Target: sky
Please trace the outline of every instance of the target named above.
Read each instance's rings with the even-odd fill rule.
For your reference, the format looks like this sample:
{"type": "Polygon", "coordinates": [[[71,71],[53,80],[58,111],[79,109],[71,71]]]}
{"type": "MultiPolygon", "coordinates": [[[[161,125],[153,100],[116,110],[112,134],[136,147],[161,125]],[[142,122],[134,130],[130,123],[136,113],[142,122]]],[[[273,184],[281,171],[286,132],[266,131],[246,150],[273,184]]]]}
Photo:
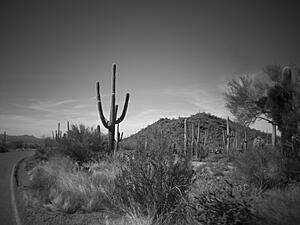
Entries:
{"type": "MultiPolygon", "coordinates": [[[[106,132],[99,118],[96,99],[96,82],[100,81],[104,113],[109,118],[112,67],[113,62],[117,64],[117,103],[121,112],[126,93],[130,93],[129,107],[124,121],[119,126],[127,137],[161,118],[174,118],[186,116],[200,112],[207,112],[223,118],[235,119],[226,108],[223,95],[227,82],[244,74],[259,76],[264,66],[275,63],[280,64],[300,63],[300,19],[297,1],[183,1],[142,1],[100,1],[58,1],[29,1],[1,1],[0,6],[0,133],[5,131],[10,135],[31,134],[39,137],[51,135],[51,131],[56,129],[59,121],[65,131],[67,120],[72,124],[82,123],[89,126],[96,126],[100,124],[102,131],[106,132]]],[[[268,124],[258,123],[253,126],[268,132],[272,129],[268,124]]]]}

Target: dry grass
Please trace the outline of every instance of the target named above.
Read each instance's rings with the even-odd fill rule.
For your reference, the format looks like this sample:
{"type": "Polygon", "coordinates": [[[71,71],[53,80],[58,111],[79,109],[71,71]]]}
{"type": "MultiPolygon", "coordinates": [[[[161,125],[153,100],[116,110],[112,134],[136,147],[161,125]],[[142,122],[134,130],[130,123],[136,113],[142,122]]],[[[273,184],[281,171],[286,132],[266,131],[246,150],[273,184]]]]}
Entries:
{"type": "Polygon", "coordinates": [[[105,220],[105,224],[108,225],[154,225],[159,224],[154,222],[154,217],[150,212],[148,216],[143,216],[139,211],[135,210],[134,211],[128,212],[123,216],[116,218],[110,218],[107,216],[105,220]]]}
{"type": "Polygon", "coordinates": [[[53,157],[48,161],[37,166],[30,172],[31,182],[30,182],[34,197],[37,197],[44,206],[54,211],[60,211],[72,213],[78,210],[89,211],[98,211],[109,206],[108,192],[114,189],[114,176],[115,171],[113,167],[106,165],[106,170],[98,170],[94,169],[89,172],[81,169],[71,160],[65,157],[53,157]]]}

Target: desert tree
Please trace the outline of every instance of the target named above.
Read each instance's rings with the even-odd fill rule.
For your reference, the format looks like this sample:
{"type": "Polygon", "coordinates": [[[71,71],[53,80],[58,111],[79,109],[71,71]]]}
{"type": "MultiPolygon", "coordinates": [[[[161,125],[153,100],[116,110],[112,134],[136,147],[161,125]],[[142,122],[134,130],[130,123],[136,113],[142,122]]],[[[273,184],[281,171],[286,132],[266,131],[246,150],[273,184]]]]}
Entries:
{"type": "Polygon", "coordinates": [[[264,68],[263,71],[269,78],[270,82],[264,82],[252,79],[250,76],[245,75],[233,80],[229,81],[227,85],[227,89],[224,94],[225,96],[226,106],[239,122],[247,126],[254,123],[258,119],[264,120],[276,125],[281,133],[282,149],[285,155],[291,155],[289,146],[291,146],[294,138],[299,133],[300,109],[300,69],[298,66],[294,65],[290,67],[284,67],[280,65],[269,65],[264,68]]]}

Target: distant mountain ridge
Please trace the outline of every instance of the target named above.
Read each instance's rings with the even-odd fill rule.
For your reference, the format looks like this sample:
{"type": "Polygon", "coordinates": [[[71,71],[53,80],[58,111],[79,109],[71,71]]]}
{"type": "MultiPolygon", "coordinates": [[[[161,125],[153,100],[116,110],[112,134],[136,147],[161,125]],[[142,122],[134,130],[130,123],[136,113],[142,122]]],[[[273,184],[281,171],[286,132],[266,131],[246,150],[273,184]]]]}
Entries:
{"type": "MultiPolygon", "coordinates": [[[[20,141],[20,140],[24,142],[25,143],[36,144],[40,144],[42,143],[42,139],[36,137],[32,135],[8,135],[7,134],[6,139],[8,143],[11,142],[20,141]]],[[[4,140],[3,139],[3,134],[0,134],[0,141],[4,140]]]]}
{"type": "MultiPolygon", "coordinates": [[[[157,121],[125,139],[120,143],[126,148],[136,148],[137,145],[142,144],[146,141],[150,141],[160,136],[164,139],[168,146],[175,144],[179,149],[183,147],[184,120],[187,119],[188,123],[188,141],[191,142],[192,131],[191,133],[192,122],[194,124],[195,132],[195,139],[197,136],[198,122],[200,126],[200,140],[204,140],[204,135],[207,129],[208,134],[207,145],[208,148],[213,149],[224,145],[223,138],[223,133],[226,129],[226,119],[215,116],[208,113],[198,113],[189,117],[179,117],[178,119],[174,119],[162,118],[157,121]]],[[[262,137],[266,142],[270,140],[271,134],[268,134],[255,129],[247,128],[247,140],[250,146],[252,145],[254,138],[258,136],[262,137]]],[[[239,145],[241,146],[243,142],[245,128],[241,125],[235,122],[230,121],[230,130],[236,132],[238,140],[239,145]]]]}

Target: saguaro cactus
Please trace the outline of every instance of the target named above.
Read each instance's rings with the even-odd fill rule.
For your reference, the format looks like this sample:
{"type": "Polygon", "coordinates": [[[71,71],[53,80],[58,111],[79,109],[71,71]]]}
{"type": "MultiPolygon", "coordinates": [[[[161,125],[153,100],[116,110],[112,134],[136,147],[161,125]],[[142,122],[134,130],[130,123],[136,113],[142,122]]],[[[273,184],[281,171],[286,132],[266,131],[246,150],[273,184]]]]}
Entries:
{"type": "Polygon", "coordinates": [[[199,145],[200,141],[200,123],[198,120],[197,131],[197,142],[199,145]]]}
{"type": "Polygon", "coordinates": [[[245,128],[244,133],[244,151],[247,151],[247,141],[248,143],[247,138],[247,128],[245,128]]]}
{"type": "Polygon", "coordinates": [[[56,132],[55,130],[56,140],[57,140],[61,139],[62,133],[62,131],[60,129],[60,122],[58,122],[58,126],[56,132]]]}
{"type": "Polygon", "coordinates": [[[68,120],[67,122],[67,132],[71,131],[70,130],[70,124],[68,120]]]}
{"type": "Polygon", "coordinates": [[[7,135],[5,130],[3,134],[2,144],[5,148],[6,145],[7,135]]]}
{"type": "Polygon", "coordinates": [[[192,132],[191,136],[192,134],[191,141],[191,156],[193,159],[195,152],[193,151],[195,151],[194,147],[195,149],[195,126],[193,122],[192,124],[192,132]]]}
{"type": "Polygon", "coordinates": [[[184,119],[184,154],[188,155],[188,149],[187,134],[187,119],[184,119]]]}
{"type": "Polygon", "coordinates": [[[109,132],[109,138],[108,145],[109,151],[112,153],[114,151],[115,137],[115,125],[120,123],[124,120],[126,113],[128,105],[129,99],[129,93],[126,94],[126,96],[123,110],[121,115],[118,119],[117,116],[117,107],[115,103],[116,101],[115,97],[116,89],[116,64],[113,64],[112,88],[111,102],[110,115],[110,120],[107,120],[104,115],[101,101],[100,90],[100,84],[98,81],[96,85],[97,93],[98,109],[100,118],[103,125],[109,132]]]}
{"type": "Polygon", "coordinates": [[[275,147],[276,145],[276,124],[274,123],[272,123],[272,146],[275,147]]]}
{"type": "Polygon", "coordinates": [[[226,151],[227,149],[227,156],[229,154],[230,148],[230,128],[229,121],[229,117],[227,117],[226,124],[226,128],[227,142],[227,146],[226,151]]]}

